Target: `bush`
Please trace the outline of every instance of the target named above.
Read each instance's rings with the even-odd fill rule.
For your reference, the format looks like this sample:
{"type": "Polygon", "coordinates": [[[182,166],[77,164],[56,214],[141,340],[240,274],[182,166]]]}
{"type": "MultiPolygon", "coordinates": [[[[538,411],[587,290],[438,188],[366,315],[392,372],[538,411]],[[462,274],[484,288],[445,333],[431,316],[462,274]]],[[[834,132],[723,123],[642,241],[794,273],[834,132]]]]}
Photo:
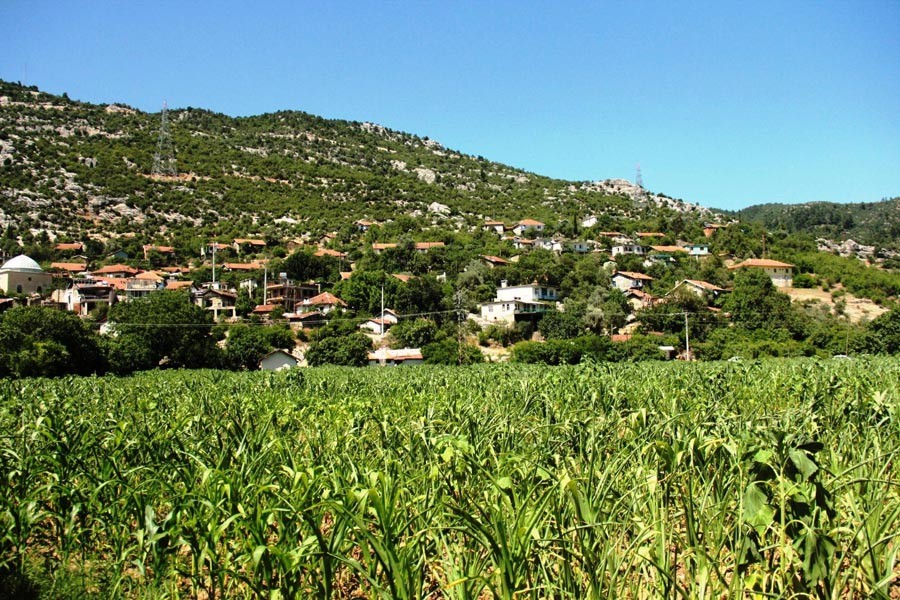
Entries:
{"type": "Polygon", "coordinates": [[[423,360],[427,364],[463,365],[480,363],[484,362],[484,357],[480,350],[476,347],[465,343],[460,344],[455,338],[448,337],[439,342],[435,342],[427,345],[422,348],[423,360]]]}
{"type": "Polygon", "coordinates": [[[493,324],[489,326],[480,332],[478,336],[479,344],[483,346],[489,345],[490,341],[496,342],[505,347],[523,340],[522,332],[519,328],[493,324]]]}

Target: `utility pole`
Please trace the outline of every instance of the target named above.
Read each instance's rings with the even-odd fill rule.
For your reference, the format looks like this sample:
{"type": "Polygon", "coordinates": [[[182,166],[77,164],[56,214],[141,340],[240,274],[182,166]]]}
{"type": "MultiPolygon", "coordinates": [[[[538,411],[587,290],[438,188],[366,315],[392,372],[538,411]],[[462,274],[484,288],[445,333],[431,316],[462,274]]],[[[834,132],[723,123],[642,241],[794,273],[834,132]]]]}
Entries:
{"type": "Polygon", "coordinates": [[[686,360],[691,360],[689,337],[688,313],[685,310],[684,314],[685,324],[685,332],[686,354],[686,360]]]}
{"type": "MultiPolygon", "coordinates": [[[[216,258],[216,248],[217,244],[214,242],[212,245],[212,283],[215,284],[216,282],[216,277],[215,272],[216,264],[215,260],[216,258]]],[[[215,288],[215,285],[212,286],[215,288]]]]}
{"type": "Polygon", "coordinates": [[[455,295],[456,306],[458,326],[457,331],[458,337],[457,341],[458,345],[458,365],[461,365],[463,361],[463,346],[464,342],[463,325],[464,313],[462,309],[463,294],[462,290],[458,290],[455,295]]]}
{"type": "Polygon", "coordinates": [[[267,266],[264,266],[264,270],[263,301],[263,305],[267,305],[267,266]]]}
{"type": "Polygon", "coordinates": [[[384,314],[385,310],[384,301],[384,286],[382,283],[381,290],[381,311],[379,319],[379,326],[380,334],[383,339],[384,331],[384,314]]]}

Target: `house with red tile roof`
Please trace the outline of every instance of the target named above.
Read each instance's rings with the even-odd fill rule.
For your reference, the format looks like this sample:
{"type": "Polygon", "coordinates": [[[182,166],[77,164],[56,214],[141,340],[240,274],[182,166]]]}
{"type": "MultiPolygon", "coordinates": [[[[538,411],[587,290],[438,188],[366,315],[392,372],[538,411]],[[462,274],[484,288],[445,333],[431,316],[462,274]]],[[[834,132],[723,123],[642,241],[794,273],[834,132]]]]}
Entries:
{"type": "Polygon", "coordinates": [[[611,278],[613,285],[621,291],[625,292],[633,288],[642,288],[651,281],[653,281],[653,277],[642,273],[623,271],[618,271],[611,278]]]}
{"type": "Polygon", "coordinates": [[[792,287],[792,272],[794,265],[776,260],[766,259],[747,259],[742,262],[728,267],[729,269],[733,270],[745,268],[757,269],[763,271],[771,280],[774,285],[778,287],[792,287]]]}

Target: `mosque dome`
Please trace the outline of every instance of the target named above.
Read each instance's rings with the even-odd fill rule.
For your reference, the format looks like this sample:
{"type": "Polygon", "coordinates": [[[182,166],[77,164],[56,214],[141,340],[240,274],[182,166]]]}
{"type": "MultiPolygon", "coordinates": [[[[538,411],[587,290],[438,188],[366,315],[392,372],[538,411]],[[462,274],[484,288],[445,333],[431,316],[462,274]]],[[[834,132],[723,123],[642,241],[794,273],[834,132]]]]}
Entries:
{"type": "Polygon", "coordinates": [[[37,273],[41,273],[44,271],[37,262],[25,255],[19,255],[7,261],[0,267],[0,271],[28,272],[37,273]]]}

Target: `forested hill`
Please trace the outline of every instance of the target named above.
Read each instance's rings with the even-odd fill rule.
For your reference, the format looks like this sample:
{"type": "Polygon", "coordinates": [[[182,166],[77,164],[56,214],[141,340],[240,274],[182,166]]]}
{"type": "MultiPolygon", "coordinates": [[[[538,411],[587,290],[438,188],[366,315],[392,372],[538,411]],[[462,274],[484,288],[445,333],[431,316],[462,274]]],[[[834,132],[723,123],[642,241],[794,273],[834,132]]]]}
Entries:
{"type": "MultiPolygon", "coordinates": [[[[387,220],[407,215],[423,223],[451,221],[457,228],[482,222],[486,218],[514,221],[529,217],[553,224],[594,214],[627,219],[635,215],[634,188],[628,181],[572,182],[553,179],[453,151],[430,139],[390,130],[375,124],[325,119],[294,110],[238,119],[197,108],[171,109],[168,115],[178,174],[175,178],[150,177],[159,138],[161,113],[149,114],[121,105],[99,105],[79,102],[12,83],[0,82],[0,223],[8,236],[47,235],[52,239],[126,236],[180,238],[204,236],[269,236],[282,239],[334,230],[360,219],[387,220]]],[[[663,196],[650,195],[642,206],[665,206],[681,213],[707,214],[706,210],[663,196]]]]}
{"type": "Polygon", "coordinates": [[[860,243],[881,246],[895,246],[900,238],[900,197],[878,202],[843,204],[824,202],[817,202],[794,205],[772,204],[765,204],[748,207],[736,213],[740,219],[759,223],[771,230],[782,230],[792,233],[803,232],[813,236],[837,240],[850,239],[860,243]]]}

